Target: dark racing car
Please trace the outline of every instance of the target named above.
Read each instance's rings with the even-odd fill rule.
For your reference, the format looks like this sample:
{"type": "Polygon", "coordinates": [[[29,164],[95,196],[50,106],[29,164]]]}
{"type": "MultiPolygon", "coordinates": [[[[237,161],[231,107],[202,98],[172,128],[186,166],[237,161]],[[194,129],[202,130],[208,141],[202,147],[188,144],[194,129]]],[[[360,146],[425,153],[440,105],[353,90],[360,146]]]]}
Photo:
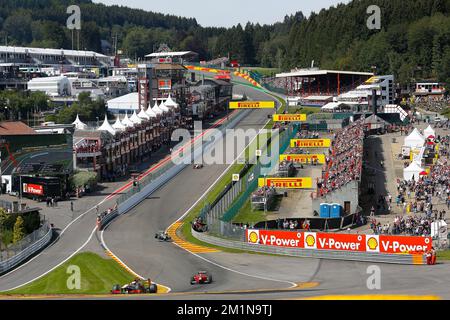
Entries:
{"type": "Polygon", "coordinates": [[[192,284],[190,285],[199,284],[210,284],[212,281],[212,277],[208,272],[204,271],[200,271],[192,277],[190,283],[192,284]]]}
{"type": "Polygon", "coordinates": [[[147,281],[147,286],[144,285],[141,281],[137,280],[136,280],[131,283],[123,286],[117,285],[119,284],[114,285],[111,291],[111,294],[146,294],[157,293],[157,285],[153,283],[152,284],[150,280],[147,281]]]}

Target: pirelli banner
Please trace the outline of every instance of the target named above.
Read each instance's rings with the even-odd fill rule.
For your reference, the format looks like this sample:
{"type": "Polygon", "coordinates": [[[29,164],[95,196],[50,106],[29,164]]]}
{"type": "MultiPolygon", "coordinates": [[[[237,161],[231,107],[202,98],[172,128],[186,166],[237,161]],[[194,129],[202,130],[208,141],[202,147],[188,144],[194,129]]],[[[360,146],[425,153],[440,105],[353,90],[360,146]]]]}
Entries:
{"type": "Polygon", "coordinates": [[[299,147],[302,148],[329,148],[331,145],[331,140],[329,139],[292,139],[290,144],[291,148],[299,147]]]}
{"type": "Polygon", "coordinates": [[[307,121],[307,115],[305,114],[274,114],[273,117],[273,121],[276,122],[303,122],[307,121]]]}
{"type": "Polygon", "coordinates": [[[361,252],[391,254],[423,254],[432,248],[432,237],[396,236],[373,235],[355,234],[337,234],[329,233],[299,232],[276,230],[264,230],[248,229],[246,232],[246,242],[250,244],[258,245],[305,249],[361,252]]]}
{"type": "Polygon", "coordinates": [[[303,177],[301,178],[258,178],[258,187],[264,187],[264,186],[277,188],[284,189],[312,189],[312,177],[303,177]]]}
{"type": "Polygon", "coordinates": [[[280,162],[283,161],[291,161],[295,163],[299,163],[304,164],[312,163],[315,161],[320,164],[325,164],[325,155],[323,154],[290,154],[286,155],[280,155],[280,162]]]}
{"type": "Polygon", "coordinates": [[[275,101],[246,101],[242,102],[230,102],[229,104],[229,108],[232,109],[274,109],[275,107],[275,101]]]}

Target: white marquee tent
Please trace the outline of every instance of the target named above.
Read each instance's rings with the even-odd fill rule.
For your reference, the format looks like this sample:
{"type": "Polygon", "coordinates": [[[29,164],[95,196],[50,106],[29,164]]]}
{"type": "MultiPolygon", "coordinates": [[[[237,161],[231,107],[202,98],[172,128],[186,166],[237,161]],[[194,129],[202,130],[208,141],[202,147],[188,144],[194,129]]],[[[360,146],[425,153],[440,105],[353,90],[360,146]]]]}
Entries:
{"type": "Polygon", "coordinates": [[[424,129],[424,134],[425,138],[429,138],[431,135],[434,139],[436,135],[436,134],[432,127],[431,126],[430,124],[427,129],[426,127],[425,131],[424,129]]]}
{"type": "Polygon", "coordinates": [[[414,148],[421,148],[425,143],[425,139],[416,127],[411,133],[411,134],[406,137],[404,142],[404,146],[414,148]]]}
{"type": "Polygon", "coordinates": [[[404,180],[409,181],[415,179],[413,180],[418,181],[420,177],[420,174],[424,171],[417,163],[413,161],[408,167],[403,170],[403,174],[404,180]]]}

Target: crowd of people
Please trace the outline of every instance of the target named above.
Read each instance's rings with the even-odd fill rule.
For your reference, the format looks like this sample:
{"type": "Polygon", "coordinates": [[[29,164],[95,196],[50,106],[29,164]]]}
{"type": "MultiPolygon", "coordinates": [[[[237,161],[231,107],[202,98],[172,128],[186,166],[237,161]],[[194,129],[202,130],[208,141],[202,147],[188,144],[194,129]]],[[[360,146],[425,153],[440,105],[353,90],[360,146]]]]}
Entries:
{"type": "Polygon", "coordinates": [[[283,219],[277,219],[276,221],[277,225],[277,229],[292,230],[303,230],[310,231],[310,221],[307,219],[300,223],[298,220],[290,220],[286,219],[282,220],[283,219]]]}
{"type": "Polygon", "coordinates": [[[364,130],[363,129],[363,120],[358,120],[342,130],[334,134],[333,140],[333,144],[326,159],[325,169],[322,178],[318,183],[318,195],[323,196],[331,192],[340,188],[350,182],[361,178],[363,151],[364,130]]]}
{"type": "Polygon", "coordinates": [[[370,226],[374,234],[381,235],[398,235],[421,236],[431,236],[431,229],[432,223],[436,220],[422,216],[397,216],[392,223],[388,223],[382,224],[375,219],[371,219],[370,226]]]}

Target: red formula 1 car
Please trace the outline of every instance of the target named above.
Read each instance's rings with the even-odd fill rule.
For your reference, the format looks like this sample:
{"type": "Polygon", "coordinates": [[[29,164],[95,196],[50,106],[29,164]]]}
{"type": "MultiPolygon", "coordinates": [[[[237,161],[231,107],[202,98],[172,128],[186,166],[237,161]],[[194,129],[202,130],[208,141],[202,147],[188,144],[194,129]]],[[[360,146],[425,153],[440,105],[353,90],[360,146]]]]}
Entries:
{"type": "Polygon", "coordinates": [[[208,272],[204,271],[200,271],[192,277],[190,283],[192,284],[190,285],[199,284],[210,284],[212,281],[212,277],[208,272]]]}

